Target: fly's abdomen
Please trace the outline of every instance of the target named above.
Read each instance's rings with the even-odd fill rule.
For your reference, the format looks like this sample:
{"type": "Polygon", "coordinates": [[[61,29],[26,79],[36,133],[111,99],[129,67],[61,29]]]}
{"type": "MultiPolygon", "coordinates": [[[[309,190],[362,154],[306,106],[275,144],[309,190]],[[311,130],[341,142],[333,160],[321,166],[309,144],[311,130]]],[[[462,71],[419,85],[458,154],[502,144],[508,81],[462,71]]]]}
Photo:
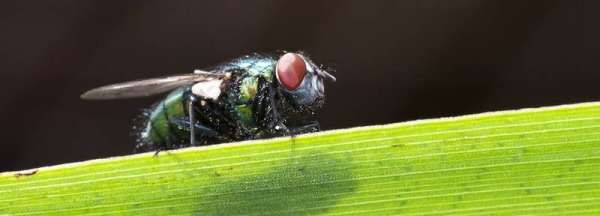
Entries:
{"type": "Polygon", "coordinates": [[[178,146],[189,142],[187,133],[181,128],[175,125],[172,121],[176,120],[187,119],[186,111],[184,106],[185,102],[184,93],[187,89],[181,88],[172,92],[163,100],[154,106],[149,113],[148,118],[144,126],[144,130],[139,135],[139,141],[138,148],[146,146],[152,149],[168,149],[177,148],[178,146]]]}

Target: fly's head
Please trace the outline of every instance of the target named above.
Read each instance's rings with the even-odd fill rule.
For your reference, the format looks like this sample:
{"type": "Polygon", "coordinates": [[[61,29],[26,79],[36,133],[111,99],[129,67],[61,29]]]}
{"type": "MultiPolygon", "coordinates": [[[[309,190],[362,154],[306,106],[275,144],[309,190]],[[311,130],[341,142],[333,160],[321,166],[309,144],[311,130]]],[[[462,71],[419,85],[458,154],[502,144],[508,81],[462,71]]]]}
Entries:
{"type": "Polygon", "coordinates": [[[326,71],[315,65],[312,61],[302,54],[294,53],[285,53],[278,59],[275,71],[279,88],[283,95],[287,103],[286,107],[282,110],[287,116],[291,118],[314,114],[323,105],[325,97],[324,78],[335,82],[335,77],[330,74],[326,71]]]}

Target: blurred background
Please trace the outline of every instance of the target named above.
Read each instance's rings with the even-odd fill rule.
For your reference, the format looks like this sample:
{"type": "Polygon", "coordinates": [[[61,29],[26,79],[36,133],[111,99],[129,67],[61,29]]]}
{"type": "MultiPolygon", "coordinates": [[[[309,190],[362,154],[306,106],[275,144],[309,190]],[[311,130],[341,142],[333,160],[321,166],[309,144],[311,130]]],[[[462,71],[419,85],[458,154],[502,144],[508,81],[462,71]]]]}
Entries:
{"type": "Polygon", "coordinates": [[[122,81],[191,72],[195,68],[207,67],[248,53],[278,50],[304,50],[318,63],[335,67],[338,82],[326,84],[327,102],[319,117],[323,129],[330,129],[521,108],[563,104],[600,100],[600,70],[598,58],[600,43],[598,1],[570,0],[509,1],[501,0],[452,0],[365,1],[361,0],[293,1],[268,0],[256,1],[99,1],[62,0],[58,1],[13,1],[0,3],[0,46],[1,126],[0,171],[13,170],[113,156],[130,154],[135,144],[130,132],[133,118],[161,97],[127,100],[103,101],[81,101],[78,95],[91,88],[122,81]]]}

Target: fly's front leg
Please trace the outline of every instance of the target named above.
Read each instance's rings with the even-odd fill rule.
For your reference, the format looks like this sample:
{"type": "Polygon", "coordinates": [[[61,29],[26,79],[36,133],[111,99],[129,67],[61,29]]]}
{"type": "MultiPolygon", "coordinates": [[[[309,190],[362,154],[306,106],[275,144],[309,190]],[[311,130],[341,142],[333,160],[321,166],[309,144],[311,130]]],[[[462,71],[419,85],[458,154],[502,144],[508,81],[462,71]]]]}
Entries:
{"type": "Polygon", "coordinates": [[[258,120],[261,127],[269,131],[274,135],[282,133],[284,135],[294,135],[285,124],[285,120],[282,118],[281,114],[278,109],[277,104],[278,97],[281,97],[280,93],[279,93],[271,86],[269,82],[261,78],[258,83],[259,86],[257,96],[254,102],[255,110],[257,110],[255,117],[258,120]]]}
{"type": "Polygon", "coordinates": [[[285,135],[289,135],[294,136],[296,135],[285,125],[284,120],[278,110],[276,102],[277,98],[275,97],[279,96],[280,99],[283,95],[281,93],[276,91],[272,86],[269,86],[270,90],[270,101],[272,108],[273,114],[272,114],[275,121],[275,130],[279,130],[284,132],[285,135]]]}

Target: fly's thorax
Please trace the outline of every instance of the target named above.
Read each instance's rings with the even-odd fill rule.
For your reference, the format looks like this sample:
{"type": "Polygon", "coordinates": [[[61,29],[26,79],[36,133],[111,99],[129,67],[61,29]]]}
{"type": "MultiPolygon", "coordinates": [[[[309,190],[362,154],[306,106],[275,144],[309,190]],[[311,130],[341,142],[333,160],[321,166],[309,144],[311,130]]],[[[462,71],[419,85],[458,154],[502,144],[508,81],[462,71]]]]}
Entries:
{"type": "Polygon", "coordinates": [[[236,61],[230,69],[232,72],[233,76],[225,85],[227,93],[225,97],[221,99],[230,105],[233,116],[242,124],[247,127],[252,128],[256,126],[258,121],[255,117],[256,110],[253,104],[256,102],[256,98],[259,93],[261,86],[266,82],[269,86],[273,81],[274,61],[270,58],[249,58],[236,61]]]}
{"type": "Polygon", "coordinates": [[[229,70],[235,72],[233,73],[237,72],[241,75],[250,76],[262,76],[271,80],[273,76],[273,72],[276,62],[277,64],[276,60],[269,56],[254,54],[237,59],[233,61],[228,66],[225,70],[229,70]]]}
{"type": "Polygon", "coordinates": [[[256,96],[259,87],[258,78],[254,76],[246,76],[242,78],[238,81],[239,83],[238,87],[239,95],[239,104],[244,104],[249,102],[253,100],[256,96]]]}

